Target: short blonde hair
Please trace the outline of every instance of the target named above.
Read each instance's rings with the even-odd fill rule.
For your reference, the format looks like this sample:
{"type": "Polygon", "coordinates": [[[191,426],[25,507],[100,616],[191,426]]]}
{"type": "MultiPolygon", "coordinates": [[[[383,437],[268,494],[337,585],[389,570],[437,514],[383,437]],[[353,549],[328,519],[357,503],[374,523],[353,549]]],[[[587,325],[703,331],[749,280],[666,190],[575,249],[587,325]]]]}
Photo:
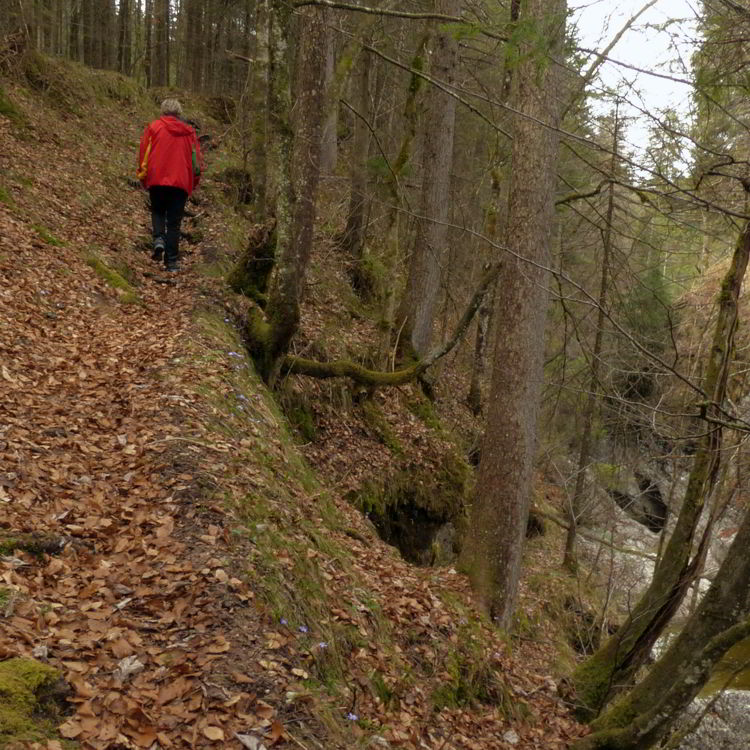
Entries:
{"type": "Polygon", "coordinates": [[[179,117],[182,115],[182,108],[180,102],[175,99],[166,99],[162,101],[160,109],[162,115],[171,115],[179,117]]]}

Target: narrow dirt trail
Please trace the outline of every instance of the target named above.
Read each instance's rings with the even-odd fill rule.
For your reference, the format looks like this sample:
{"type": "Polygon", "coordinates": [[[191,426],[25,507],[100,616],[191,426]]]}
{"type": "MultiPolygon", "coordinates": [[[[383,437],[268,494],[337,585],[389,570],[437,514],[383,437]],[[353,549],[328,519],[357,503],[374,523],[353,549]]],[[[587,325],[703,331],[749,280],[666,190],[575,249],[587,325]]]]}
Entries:
{"type": "MultiPolygon", "coordinates": [[[[121,294],[101,280],[84,261],[85,247],[43,240],[6,205],[0,204],[0,534],[30,533],[60,540],[61,551],[42,558],[6,547],[0,558],[0,584],[4,592],[0,624],[0,657],[35,656],[59,668],[73,693],[68,697],[77,710],[62,725],[61,734],[91,748],[152,748],[222,746],[249,726],[272,726],[273,709],[250,694],[211,683],[214,666],[231,647],[225,635],[226,612],[247,602],[244,585],[221,568],[221,532],[219,527],[180,529],[186,518],[183,497],[195,484],[187,461],[180,459],[192,427],[184,421],[195,395],[189,368],[177,369],[174,362],[192,324],[197,281],[189,271],[169,280],[143,255],[135,260],[146,280],[138,289],[140,304],[125,304],[121,294]]],[[[39,159],[39,183],[49,197],[47,221],[68,238],[87,230],[73,200],[63,215],[50,184],[63,194],[69,185],[50,179],[57,164],[43,171],[44,150],[18,142],[6,168],[39,159]]],[[[118,220],[135,226],[147,223],[141,197],[134,194],[118,220]]],[[[94,233],[108,231],[106,217],[114,202],[88,217],[94,233]]]]}

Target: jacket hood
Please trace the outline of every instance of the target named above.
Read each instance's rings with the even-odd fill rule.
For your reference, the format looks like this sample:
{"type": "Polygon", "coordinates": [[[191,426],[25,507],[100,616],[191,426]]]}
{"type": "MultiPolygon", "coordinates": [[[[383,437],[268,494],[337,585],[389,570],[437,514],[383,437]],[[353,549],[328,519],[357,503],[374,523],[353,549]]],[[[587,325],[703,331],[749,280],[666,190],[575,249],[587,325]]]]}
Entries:
{"type": "Polygon", "coordinates": [[[160,119],[170,134],[177,137],[184,136],[182,137],[192,136],[194,132],[192,127],[182,121],[171,115],[161,116],[160,119]]]}

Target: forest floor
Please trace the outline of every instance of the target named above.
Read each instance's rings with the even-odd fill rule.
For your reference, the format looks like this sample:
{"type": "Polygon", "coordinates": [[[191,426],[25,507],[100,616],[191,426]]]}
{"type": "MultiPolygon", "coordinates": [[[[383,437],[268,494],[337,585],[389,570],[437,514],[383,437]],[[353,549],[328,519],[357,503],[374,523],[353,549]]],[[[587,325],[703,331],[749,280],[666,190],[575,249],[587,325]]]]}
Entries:
{"type": "MultiPolygon", "coordinates": [[[[42,726],[36,719],[12,732],[0,725],[0,746],[59,748],[297,747],[308,748],[392,747],[439,750],[560,749],[585,730],[572,719],[548,669],[556,651],[539,628],[537,637],[509,639],[489,627],[474,609],[466,580],[452,568],[417,568],[406,563],[343,498],[345,484],[325,486],[300,456],[275,403],[252,372],[236,330],[241,307],[212,268],[217,257],[236,251],[212,176],[224,159],[220,149],[208,155],[207,176],[186,227],[196,241],[183,244],[183,271],[167,276],[143,250],[149,220],[143,193],[129,185],[140,128],[157,110],[133,95],[67,104],[8,82],[3,82],[17,114],[0,117],[0,517],[0,660],[31,656],[58,669],[68,687],[56,738],[32,737],[42,726]]],[[[367,447],[352,430],[337,435],[340,448],[326,458],[341,478],[360,471],[367,447]]],[[[414,425],[398,425],[405,438],[414,425]]]]}

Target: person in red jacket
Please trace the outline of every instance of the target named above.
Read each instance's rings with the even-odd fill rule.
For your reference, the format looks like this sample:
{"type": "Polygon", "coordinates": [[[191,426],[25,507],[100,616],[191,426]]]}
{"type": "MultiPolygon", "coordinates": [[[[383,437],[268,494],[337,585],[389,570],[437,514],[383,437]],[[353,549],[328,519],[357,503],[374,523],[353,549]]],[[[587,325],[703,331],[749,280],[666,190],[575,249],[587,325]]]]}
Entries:
{"type": "Polygon", "coordinates": [[[163,257],[167,271],[178,271],[180,227],[187,198],[198,185],[200,179],[202,160],[199,143],[193,128],[181,119],[182,109],[178,100],[166,98],[161,105],[161,117],[147,125],[141,138],[137,177],[149,192],[151,205],[153,238],[153,259],[160,262],[163,257]]]}

